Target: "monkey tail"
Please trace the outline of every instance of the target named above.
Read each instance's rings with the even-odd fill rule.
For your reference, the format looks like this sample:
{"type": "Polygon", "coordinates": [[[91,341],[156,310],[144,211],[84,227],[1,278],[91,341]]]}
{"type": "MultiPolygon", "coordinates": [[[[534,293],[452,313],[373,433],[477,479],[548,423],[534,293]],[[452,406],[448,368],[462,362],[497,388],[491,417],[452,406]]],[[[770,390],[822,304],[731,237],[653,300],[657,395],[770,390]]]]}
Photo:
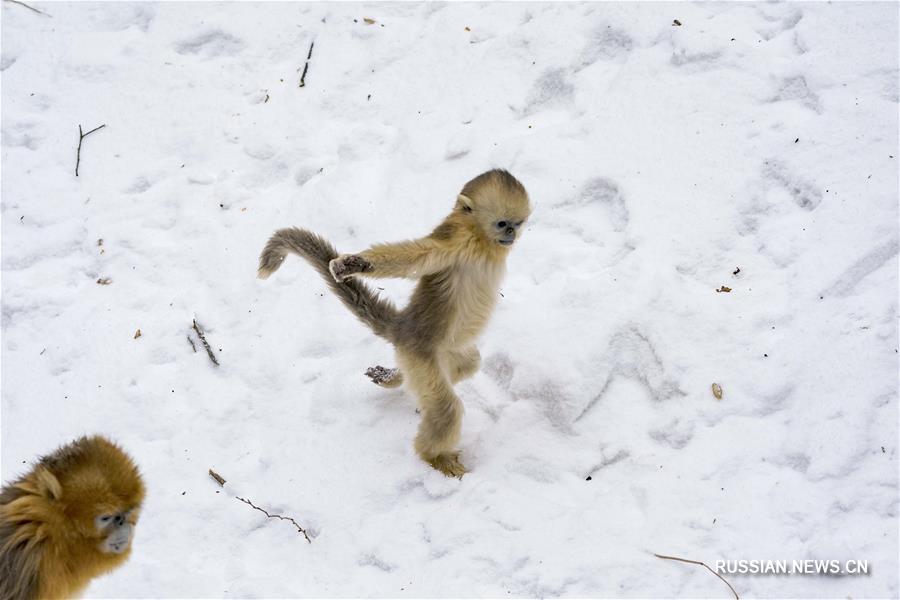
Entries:
{"type": "Polygon", "coordinates": [[[298,228],[286,228],[276,231],[270,238],[260,256],[258,278],[266,279],[279,268],[288,253],[295,253],[308,261],[326,281],[331,289],[357,318],[371,328],[375,334],[394,343],[394,324],[398,315],[397,309],[388,301],[381,298],[363,282],[351,277],[342,282],[336,282],[329,269],[330,260],[338,257],[338,253],[330,243],[317,234],[298,228]]]}

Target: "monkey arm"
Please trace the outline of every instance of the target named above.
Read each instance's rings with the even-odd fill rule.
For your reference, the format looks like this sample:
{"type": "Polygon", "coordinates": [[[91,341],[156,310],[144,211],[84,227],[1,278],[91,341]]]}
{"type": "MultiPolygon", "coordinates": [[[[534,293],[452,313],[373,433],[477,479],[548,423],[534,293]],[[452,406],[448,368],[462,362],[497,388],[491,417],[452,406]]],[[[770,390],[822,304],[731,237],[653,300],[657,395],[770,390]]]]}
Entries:
{"type": "Polygon", "coordinates": [[[370,263],[372,269],[361,272],[365,276],[380,278],[388,277],[417,278],[435,273],[448,267],[452,264],[453,255],[438,242],[430,238],[421,239],[390,244],[377,244],[359,255],[370,263]]]}
{"type": "Polygon", "coordinates": [[[360,275],[376,278],[417,278],[437,272],[450,266],[453,260],[453,253],[439,241],[429,237],[391,244],[379,244],[355,255],[343,255],[331,261],[330,269],[336,280],[341,281],[352,275],[360,275]]]}

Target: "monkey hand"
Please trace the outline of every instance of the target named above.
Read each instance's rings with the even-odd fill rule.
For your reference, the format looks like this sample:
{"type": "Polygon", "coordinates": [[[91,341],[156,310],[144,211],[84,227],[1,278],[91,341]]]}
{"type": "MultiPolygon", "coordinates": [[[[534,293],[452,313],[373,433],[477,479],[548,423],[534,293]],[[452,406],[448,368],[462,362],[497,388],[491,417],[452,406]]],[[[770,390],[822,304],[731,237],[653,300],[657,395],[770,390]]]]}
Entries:
{"type": "Polygon", "coordinates": [[[359,255],[341,255],[329,262],[329,270],[336,282],[342,282],[353,275],[374,270],[371,262],[359,255]]]}

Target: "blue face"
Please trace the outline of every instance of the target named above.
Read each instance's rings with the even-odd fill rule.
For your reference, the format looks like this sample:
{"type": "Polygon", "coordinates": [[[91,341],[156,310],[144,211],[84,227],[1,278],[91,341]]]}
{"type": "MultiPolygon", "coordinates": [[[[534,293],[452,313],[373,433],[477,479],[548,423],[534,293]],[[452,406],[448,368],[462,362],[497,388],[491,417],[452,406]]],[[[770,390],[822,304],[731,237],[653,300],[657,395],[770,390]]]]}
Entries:
{"type": "Polygon", "coordinates": [[[525,221],[523,220],[514,221],[512,220],[499,220],[492,224],[499,244],[506,246],[511,246],[515,240],[519,229],[525,221]]]}
{"type": "Polygon", "coordinates": [[[99,534],[103,536],[99,546],[100,551],[106,553],[122,554],[129,549],[134,530],[134,518],[133,511],[125,511],[105,514],[96,517],[95,524],[99,534]]]}

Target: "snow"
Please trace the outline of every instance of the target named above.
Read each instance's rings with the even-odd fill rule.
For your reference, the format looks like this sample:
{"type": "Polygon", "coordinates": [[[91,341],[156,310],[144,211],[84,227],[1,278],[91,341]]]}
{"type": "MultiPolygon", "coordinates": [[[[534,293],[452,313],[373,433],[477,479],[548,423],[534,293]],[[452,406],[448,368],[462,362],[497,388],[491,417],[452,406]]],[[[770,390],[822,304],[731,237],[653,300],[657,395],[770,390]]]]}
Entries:
{"type": "MultiPolygon", "coordinates": [[[[729,597],[725,585],[702,567],[660,560],[653,552],[695,559],[868,559],[870,576],[725,576],[745,597],[894,597],[898,596],[898,6],[893,3],[537,4],[31,3],[50,17],[6,1],[2,7],[2,479],[9,481],[37,456],[82,433],[104,433],[119,441],[140,464],[150,489],[129,564],[91,585],[87,597],[482,596],[729,597]],[[363,374],[373,365],[393,366],[391,349],[350,316],[308,265],[293,257],[267,282],[255,279],[256,257],[274,229],[294,224],[324,234],[343,252],[426,234],[444,216],[464,182],[491,167],[506,167],[526,184],[536,209],[511,257],[496,312],[481,342],[482,371],[456,387],[467,408],[460,449],[470,472],[460,481],[445,478],[419,461],[411,448],[418,419],[409,393],[375,387],[363,374]],[[222,364],[217,368],[186,340],[196,317],[222,364]],[[235,497],[294,519],[310,532],[311,544],[287,521],[267,518],[235,497]],[[73,175],[78,126],[107,126],[83,139],[79,177],[73,175]],[[206,473],[211,467],[228,481],[220,488],[206,473]],[[298,82],[313,40],[305,88],[298,82]]],[[[383,293],[402,303],[412,284],[387,280],[383,293]]]]}

